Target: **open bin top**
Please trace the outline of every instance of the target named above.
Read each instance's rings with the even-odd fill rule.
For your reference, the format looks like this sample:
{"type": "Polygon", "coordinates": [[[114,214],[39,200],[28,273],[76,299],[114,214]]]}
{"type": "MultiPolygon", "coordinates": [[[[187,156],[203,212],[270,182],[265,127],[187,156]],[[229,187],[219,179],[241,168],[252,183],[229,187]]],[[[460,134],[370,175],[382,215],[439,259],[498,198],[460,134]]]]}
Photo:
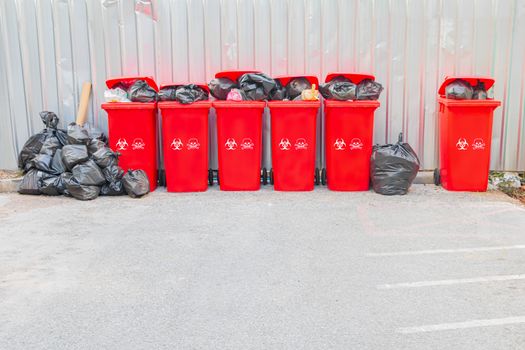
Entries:
{"type": "Polygon", "coordinates": [[[158,88],[157,85],[152,77],[115,77],[117,78],[113,78],[106,80],[106,84],[109,89],[112,89],[116,84],[121,83],[128,87],[132,85],[135,81],[140,80],[144,80],[151,87],[156,91],[158,92],[158,88]]]}
{"type": "Polygon", "coordinates": [[[479,83],[477,82],[483,82],[487,91],[494,85],[495,81],[493,78],[487,77],[464,76],[452,77],[447,76],[437,92],[441,96],[445,96],[446,92],[446,87],[451,83],[459,79],[464,80],[474,87],[479,83]]]}
{"type": "Polygon", "coordinates": [[[251,70],[248,70],[244,71],[225,71],[219,72],[215,74],[215,78],[227,78],[235,82],[237,82],[238,78],[243,75],[247,73],[262,73],[259,71],[251,70]]]}
{"type": "Polygon", "coordinates": [[[274,78],[274,80],[279,80],[282,86],[286,86],[292,79],[299,78],[306,78],[312,85],[315,84],[318,88],[319,86],[319,81],[317,77],[316,76],[299,75],[295,75],[291,76],[279,76],[274,78]]]}
{"type": "Polygon", "coordinates": [[[335,78],[339,76],[342,76],[350,80],[351,80],[352,83],[357,84],[366,79],[369,79],[375,81],[375,76],[370,74],[362,73],[353,73],[335,72],[331,72],[326,76],[325,81],[326,83],[329,82],[335,78]]]}
{"type": "Polygon", "coordinates": [[[209,95],[210,93],[210,91],[208,85],[204,83],[170,83],[168,84],[164,84],[160,85],[160,90],[167,87],[172,87],[188,85],[193,84],[201,88],[207,92],[209,95]]]}

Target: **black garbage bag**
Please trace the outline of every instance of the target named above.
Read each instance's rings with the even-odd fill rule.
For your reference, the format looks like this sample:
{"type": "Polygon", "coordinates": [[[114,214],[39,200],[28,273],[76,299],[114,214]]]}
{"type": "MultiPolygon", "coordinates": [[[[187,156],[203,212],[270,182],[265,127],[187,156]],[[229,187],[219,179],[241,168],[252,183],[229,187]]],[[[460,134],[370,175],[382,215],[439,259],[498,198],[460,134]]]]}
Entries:
{"type": "Polygon", "coordinates": [[[383,89],[381,84],[370,79],[363,79],[357,86],[357,96],[356,96],[358,100],[378,100],[383,89]]]}
{"type": "Polygon", "coordinates": [[[477,100],[483,100],[487,99],[487,93],[484,82],[479,81],[478,83],[473,89],[472,99],[477,100]]]}
{"type": "Polygon", "coordinates": [[[205,90],[198,86],[193,84],[188,84],[190,85],[179,86],[176,91],[176,99],[179,103],[184,104],[190,104],[195,102],[204,100],[208,100],[208,94],[205,90]]]}
{"type": "Polygon", "coordinates": [[[283,100],[287,98],[286,89],[286,88],[282,86],[281,82],[279,80],[275,80],[276,86],[270,93],[269,98],[269,100],[283,100]]]}
{"type": "Polygon", "coordinates": [[[357,96],[356,95],[357,90],[357,86],[350,82],[338,82],[331,84],[328,88],[328,99],[337,100],[341,101],[356,100],[357,96]]]}
{"type": "Polygon", "coordinates": [[[371,161],[371,176],[373,188],[375,192],[385,195],[403,195],[407,193],[419,170],[420,164],[417,155],[408,143],[402,142],[402,132],[396,144],[378,145],[374,146],[371,161]]]}
{"type": "Polygon", "coordinates": [[[107,136],[105,135],[103,131],[96,127],[89,125],[91,124],[87,124],[83,126],[87,131],[88,135],[90,139],[89,141],[91,142],[93,140],[98,140],[103,142],[107,142],[107,136]]]}
{"type": "Polygon", "coordinates": [[[52,156],[54,155],[57,150],[57,149],[62,148],[63,145],[57,137],[53,135],[54,136],[51,136],[47,137],[42,146],[39,153],[42,154],[46,154],[52,156]]]}
{"type": "Polygon", "coordinates": [[[54,174],[58,175],[63,173],[67,170],[62,160],[62,149],[58,149],[55,153],[51,162],[51,173],[54,174]]]}
{"type": "Polygon", "coordinates": [[[70,170],[76,165],[87,160],[89,157],[86,145],[80,145],[76,144],[74,145],[67,145],[62,148],[62,160],[67,169],[70,170]]]}
{"type": "Polygon", "coordinates": [[[68,197],[72,197],[72,195],[68,192],[67,187],[67,183],[72,180],[71,179],[73,176],[71,172],[65,172],[61,174],[60,173],[60,177],[62,182],[62,187],[58,189],[61,190],[61,194],[68,197]]]}
{"type": "Polygon", "coordinates": [[[452,82],[446,86],[445,90],[446,98],[450,99],[463,100],[467,100],[472,99],[473,91],[473,87],[466,81],[461,79],[457,79],[452,82]]]}
{"type": "Polygon", "coordinates": [[[98,186],[84,185],[80,184],[78,180],[73,176],[68,176],[63,178],[66,186],[66,190],[64,193],[65,195],[69,195],[77,199],[82,200],[90,200],[94,199],[98,197],[100,192],[100,187],[98,186]]]}
{"type": "Polygon", "coordinates": [[[67,132],[68,144],[88,144],[91,138],[90,137],[88,133],[88,130],[81,126],[73,122],[69,124],[67,128],[67,132]]]}
{"type": "Polygon", "coordinates": [[[107,147],[107,143],[103,141],[96,139],[91,139],[87,146],[88,149],[88,153],[91,155],[95,153],[99,150],[107,147]]]}
{"type": "Polygon", "coordinates": [[[137,198],[149,193],[150,187],[149,181],[145,171],[141,170],[128,170],[128,172],[123,176],[122,181],[126,192],[130,197],[137,198]]]}
{"type": "Polygon", "coordinates": [[[37,154],[31,161],[31,168],[35,168],[42,171],[47,172],[53,172],[51,164],[52,164],[52,162],[53,156],[46,154],[37,154]]]}
{"type": "Polygon", "coordinates": [[[112,165],[102,169],[102,171],[104,176],[107,182],[114,182],[117,180],[121,180],[124,174],[124,170],[120,167],[117,165],[112,165]]]}
{"type": "Polygon", "coordinates": [[[153,88],[148,85],[146,81],[142,80],[136,80],[131,86],[128,91],[128,95],[129,99],[133,102],[155,102],[157,99],[157,92],[153,88]]]}
{"type": "Polygon", "coordinates": [[[294,100],[297,96],[301,96],[302,91],[306,90],[307,89],[311,89],[311,84],[307,79],[303,77],[298,77],[300,78],[295,78],[289,81],[285,88],[286,88],[286,92],[287,96],[290,100],[294,100]]]}
{"type": "Polygon", "coordinates": [[[158,100],[161,101],[175,101],[176,99],[176,93],[178,86],[167,86],[162,88],[161,88],[158,93],[158,100]]]}
{"type": "Polygon", "coordinates": [[[35,169],[31,169],[25,174],[20,183],[17,191],[21,194],[37,195],[41,194],[39,187],[39,182],[43,175],[43,172],[35,169]]]}
{"type": "Polygon", "coordinates": [[[72,172],[74,177],[81,185],[85,185],[100,186],[106,182],[104,175],[98,165],[92,160],[89,160],[85,162],[77,165],[73,167],[72,172]]]}
{"type": "Polygon", "coordinates": [[[333,79],[326,83],[320,84],[319,89],[320,92],[322,96],[326,99],[334,99],[331,92],[330,91],[330,87],[337,83],[352,83],[351,80],[343,76],[337,76],[333,78],[333,79]]]}
{"type": "Polygon", "coordinates": [[[245,92],[247,100],[257,101],[264,100],[268,99],[271,91],[275,89],[276,85],[275,80],[263,73],[247,73],[242,75],[239,79],[239,88],[245,92]]]}
{"type": "Polygon", "coordinates": [[[118,157],[117,153],[113,152],[109,147],[104,147],[99,149],[94,153],[92,154],[92,158],[99,167],[104,168],[108,167],[109,166],[118,164],[118,157]]]}
{"type": "Polygon", "coordinates": [[[57,175],[44,173],[39,182],[39,189],[41,193],[46,195],[55,196],[59,195],[63,193],[65,189],[65,184],[61,175],[57,175]]]}
{"type": "Polygon", "coordinates": [[[107,183],[102,186],[100,191],[100,195],[111,196],[117,196],[126,194],[126,192],[122,181],[121,180],[117,180],[112,182],[107,183]]]}
{"type": "Polygon", "coordinates": [[[46,132],[42,132],[34,135],[29,138],[24,145],[19,155],[18,161],[18,165],[20,169],[27,171],[31,169],[33,165],[32,166],[31,160],[39,153],[42,146],[45,141],[47,136],[46,132]]]}
{"type": "Polygon", "coordinates": [[[208,85],[210,92],[216,99],[221,100],[226,100],[229,92],[234,88],[238,88],[238,85],[233,81],[227,78],[215,78],[210,81],[208,85]]]}

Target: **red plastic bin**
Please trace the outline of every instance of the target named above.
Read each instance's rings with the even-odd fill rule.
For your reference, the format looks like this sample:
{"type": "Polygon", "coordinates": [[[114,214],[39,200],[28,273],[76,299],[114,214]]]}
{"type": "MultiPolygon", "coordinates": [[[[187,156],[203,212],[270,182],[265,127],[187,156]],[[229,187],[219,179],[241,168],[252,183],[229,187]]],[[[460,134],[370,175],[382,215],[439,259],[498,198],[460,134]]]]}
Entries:
{"type": "MultiPolygon", "coordinates": [[[[325,111],[325,141],[327,185],[330,190],[339,191],[369,191],[370,175],[370,160],[373,144],[374,111],[380,106],[379,101],[371,100],[339,101],[324,99],[325,111]]],[[[324,82],[328,82],[338,76],[344,76],[356,84],[365,79],[375,80],[375,76],[368,74],[329,73],[324,82]]]]}
{"type": "MultiPolygon", "coordinates": [[[[157,104],[162,116],[163,155],[166,178],[167,192],[193,192],[206,191],[208,187],[208,117],[211,101],[200,101],[190,104],[184,104],[174,101],[162,101],[157,104]]],[[[203,84],[196,84],[200,87],[209,92],[207,85],[203,84]]],[[[181,84],[171,84],[160,87],[175,86],[181,84]]]]}
{"type": "MultiPolygon", "coordinates": [[[[217,133],[220,189],[228,191],[251,191],[260,189],[261,175],[262,141],[262,116],[266,103],[262,101],[225,101],[215,100],[212,104],[216,111],[217,117],[217,133]]],[[[244,74],[256,71],[228,71],[216,73],[215,78],[226,77],[234,81],[244,74]]]]}
{"type": "Polygon", "coordinates": [[[441,183],[442,187],[451,191],[473,191],[480,192],[487,191],[490,161],[493,118],[493,113],[496,108],[502,103],[493,99],[479,100],[454,100],[445,98],[445,87],[456,79],[464,79],[474,86],[480,81],[484,83],[487,90],[493,86],[495,79],[484,77],[446,77],[438,92],[439,114],[439,135],[440,167],[435,173],[435,184],[441,183]]]}
{"type": "MultiPolygon", "coordinates": [[[[104,103],[100,106],[108,113],[108,122],[109,144],[113,150],[120,153],[119,164],[124,170],[133,169],[142,169],[147,173],[150,184],[150,190],[154,191],[157,185],[157,147],[156,102],[147,103],[131,102],[113,102],[111,103],[104,103]]],[[[151,77],[122,77],[107,80],[106,84],[108,88],[112,88],[119,83],[129,86],[137,80],[144,80],[154,89],[158,91],[157,85],[151,77]]]]}
{"type": "MultiPolygon", "coordinates": [[[[274,189],[278,191],[312,191],[314,187],[316,144],[316,133],[317,117],[320,101],[268,101],[271,117],[271,137],[272,163],[274,182],[274,189]]],[[[290,80],[300,76],[288,76],[275,78],[285,87],[290,80]]],[[[310,76],[304,76],[310,83],[319,86],[318,77],[310,76]]]]}

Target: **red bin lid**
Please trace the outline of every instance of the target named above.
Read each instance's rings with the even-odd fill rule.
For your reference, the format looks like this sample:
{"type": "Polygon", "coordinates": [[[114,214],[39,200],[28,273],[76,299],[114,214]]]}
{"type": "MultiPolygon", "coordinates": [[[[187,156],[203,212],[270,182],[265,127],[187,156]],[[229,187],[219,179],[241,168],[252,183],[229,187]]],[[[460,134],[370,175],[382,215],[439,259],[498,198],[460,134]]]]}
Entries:
{"type": "Polygon", "coordinates": [[[210,91],[208,85],[204,83],[171,83],[167,84],[164,84],[160,85],[160,90],[167,87],[172,87],[186,85],[193,84],[198,86],[207,92],[210,93],[210,91]]]}
{"type": "Polygon", "coordinates": [[[158,91],[158,89],[157,85],[152,77],[115,77],[117,78],[113,78],[106,80],[106,84],[109,89],[111,89],[116,85],[119,83],[122,83],[127,86],[131,86],[134,82],[138,80],[142,80],[146,81],[146,83],[156,91],[158,91]]]}
{"type": "Polygon", "coordinates": [[[438,91],[439,95],[444,96],[446,87],[447,86],[454,81],[458,79],[461,79],[466,81],[473,86],[473,87],[477,85],[478,81],[484,83],[485,85],[486,90],[488,90],[494,85],[495,81],[493,78],[487,77],[464,76],[452,77],[447,76],[444,81],[440,87],[438,91]]]}
{"type": "Polygon", "coordinates": [[[215,74],[215,78],[227,78],[235,82],[237,81],[239,77],[247,73],[262,73],[259,71],[251,70],[247,70],[245,71],[225,71],[219,72],[215,74]]]}
{"type": "Polygon", "coordinates": [[[315,84],[318,88],[319,86],[319,81],[317,77],[315,76],[293,75],[295,76],[279,76],[274,78],[275,80],[279,80],[281,82],[282,86],[286,86],[292,79],[299,78],[306,78],[312,85],[315,84]]]}
{"type": "Polygon", "coordinates": [[[359,84],[362,80],[369,79],[376,81],[375,80],[375,76],[370,74],[362,73],[351,73],[335,72],[331,72],[326,76],[325,81],[326,83],[329,82],[338,76],[342,76],[350,80],[355,84],[359,84]]]}

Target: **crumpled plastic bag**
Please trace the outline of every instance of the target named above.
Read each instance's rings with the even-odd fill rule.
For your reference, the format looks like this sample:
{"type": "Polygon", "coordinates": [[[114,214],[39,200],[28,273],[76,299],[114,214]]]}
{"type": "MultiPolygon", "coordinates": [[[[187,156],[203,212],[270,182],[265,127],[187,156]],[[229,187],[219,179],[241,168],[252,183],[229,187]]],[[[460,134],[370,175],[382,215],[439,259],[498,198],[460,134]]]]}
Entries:
{"type": "Polygon", "coordinates": [[[101,170],[93,160],[89,160],[81,164],[78,164],[72,168],[72,173],[74,177],[81,185],[85,185],[100,186],[106,182],[104,175],[101,170]]]}
{"type": "Polygon", "coordinates": [[[128,91],[128,98],[133,102],[153,102],[157,101],[157,92],[153,88],[148,85],[146,81],[142,80],[136,80],[131,86],[128,91]]]}
{"type": "Polygon", "coordinates": [[[302,91],[306,90],[307,89],[311,89],[311,83],[304,77],[299,77],[297,78],[291,79],[287,84],[285,88],[287,97],[291,100],[293,100],[299,96],[301,95],[302,91]]]}
{"type": "Polygon", "coordinates": [[[370,79],[363,79],[357,86],[357,90],[356,94],[357,100],[378,100],[383,89],[381,84],[370,79]]]}
{"type": "Polygon", "coordinates": [[[63,178],[65,183],[67,192],[63,194],[70,195],[76,199],[83,200],[90,200],[94,199],[98,197],[100,192],[100,186],[84,185],[80,184],[77,179],[73,176],[68,176],[63,178]]]}
{"type": "Polygon", "coordinates": [[[402,132],[396,144],[378,145],[374,146],[371,159],[371,173],[372,185],[375,192],[385,195],[405,195],[419,171],[420,163],[416,153],[409,144],[402,141],[402,132]]]}
{"type": "Polygon", "coordinates": [[[88,160],[89,156],[87,151],[87,147],[84,145],[73,144],[75,145],[67,145],[62,148],[62,160],[67,169],[70,170],[76,165],[87,160],[88,160]]]}
{"type": "Polygon", "coordinates": [[[145,171],[141,170],[128,170],[128,172],[123,176],[122,181],[126,192],[129,196],[133,198],[137,198],[149,193],[150,187],[149,181],[145,171]]]}
{"type": "Polygon", "coordinates": [[[356,97],[357,87],[354,83],[348,82],[336,82],[329,85],[325,91],[324,97],[328,99],[335,100],[343,101],[356,100],[357,96],[356,97]]]}
{"type": "Polygon", "coordinates": [[[238,85],[233,81],[227,78],[216,78],[211,80],[208,84],[209,89],[212,96],[219,100],[226,100],[229,92],[234,88],[238,88],[238,85]]]}
{"type": "Polygon", "coordinates": [[[62,177],[63,176],[51,174],[45,174],[40,178],[39,185],[39,189],[42,194],[53,196],[57,196],[63,193],[65,189],[65,184],[62,177]]]}
{"type": "Polygon", "coordinates": [[[62,149],[58,149],[55,153],[51,162],[51,173],[54,174],[58,175],[63,173],[67,170],[62,160],[62,149]]]}
{"type": "Polygon", "coordinates": [[[107,183],[102,186],[100,191],[100,195],[109,196],[117,196],[126,194],[126,192],[122,181],[121,180],[117,180],[112,182],[107,183]]]}
{"type": "Polygon", "coordinates": [[[112,165],[116,165],[118,162],[118,157],[117,153],[113,152],[109,147],[102,147],[92,154],[92,158],[99,167],[104,168],[105,168],[112,165]]]}
{"type": "Polygon", "coordinates": [[[91,155],[95,153],[99,150],[103,148],[107,147],[107,146],[106,142],[96,139],[91,139],[87,146],[89,154],[91,155]]]}
{"type": "Polygon", "coordinates": [[[480,81],[473,89],[472,99],[475,100],[486,100],[487,98],[487,93],[484,82],[482,82],[480,81]]]}
{"type": "Polygon", "coordinates": [[[162,88],[161,88],[158,93],[158,100],[161,101],[175,101],[176,99],[176,93],[178,86],[166,86],[162,88]]]}
{"type": "Polygon", "coordinates": [[[286,88],[282,86],[281,82],[279,80],[275,80],[276,86],[270,93],[269,98],[269,100],[283,100],[287,99],[286,88]]]}
{"type": "Polygon", "coordinates": [[[53,157],[47,154],[37,154],[31,161],[31,167],[46,172],[51,172],[53,171],[51,167],[51,165],[53,157]]]}
{"type": "Polygon", "coordinates": [[[275,80],[263,73],[244,73],[239,79],[239,87],[246,95],[247,100],[256,101],[267,100],[271,92],[276,86],[275,80]]]}
{"type": "Polygon", "coordinates": [[[118,88],[109,89],[104,91],[104,98],[106,102],[130,102],[132,101],[128,98],[127,93],[124,89],[117,87],[118,88]]]}
{"type": "Polygon", "coordinates": [[[198,86],[194,84],[188,84],[190,85],[179,86],[176,91],[176,99],[179,103],[184,104],[190,104],[199,101],[208,100],[208,94],[205,90],[198,86]]]}
{"type": "Polygon", "coordinates": [[[102,169],[102,171],[104,176],[107,182],[114,182],[114,181],[122,179],[123,175],[124,175],[124,171],[120,166],[116,165],[112,165],[102,169]]]}
{"type": "Polygon", "coordinates": [[[238,89],[234,88],[236,89],[232,89],[228,94],[227,99],[229,101],[242,101],[247,99],[246,95],[242,90],[238,89]]]}
{"type": "Polygon", "coordinates": [[[471,85],[466,81],[461,79],[457,79],[452,82],[446,86],[445,90],[445,94],[447,99],[463,100],[467,100],[472,99],[473,95],[473,89],[471,85]]]}
{"type": "Polygon", "coordinates": [[[42,154],[46,154],[52,156],[54,155],[57,150],[63,146],[60,141],[57,137],[53,135],[46,138],[39,153],[42,154]]]}
{"type": "Polygon", "coordinates": [[[24,176],[19,184],[18,191],[20,194],[37,195],[41,194],[39,187],[39,183],[44,173],[41,171],[34,169],[30,169],[24,176]]]}
{"type": "Polygon", "coordinates": [[[69,144],[88,144],[91,138],[90,137],[87,129],[82,126],[77,124],[75,122],[68,124],[67,131],[67,135],[69,144]]]}

